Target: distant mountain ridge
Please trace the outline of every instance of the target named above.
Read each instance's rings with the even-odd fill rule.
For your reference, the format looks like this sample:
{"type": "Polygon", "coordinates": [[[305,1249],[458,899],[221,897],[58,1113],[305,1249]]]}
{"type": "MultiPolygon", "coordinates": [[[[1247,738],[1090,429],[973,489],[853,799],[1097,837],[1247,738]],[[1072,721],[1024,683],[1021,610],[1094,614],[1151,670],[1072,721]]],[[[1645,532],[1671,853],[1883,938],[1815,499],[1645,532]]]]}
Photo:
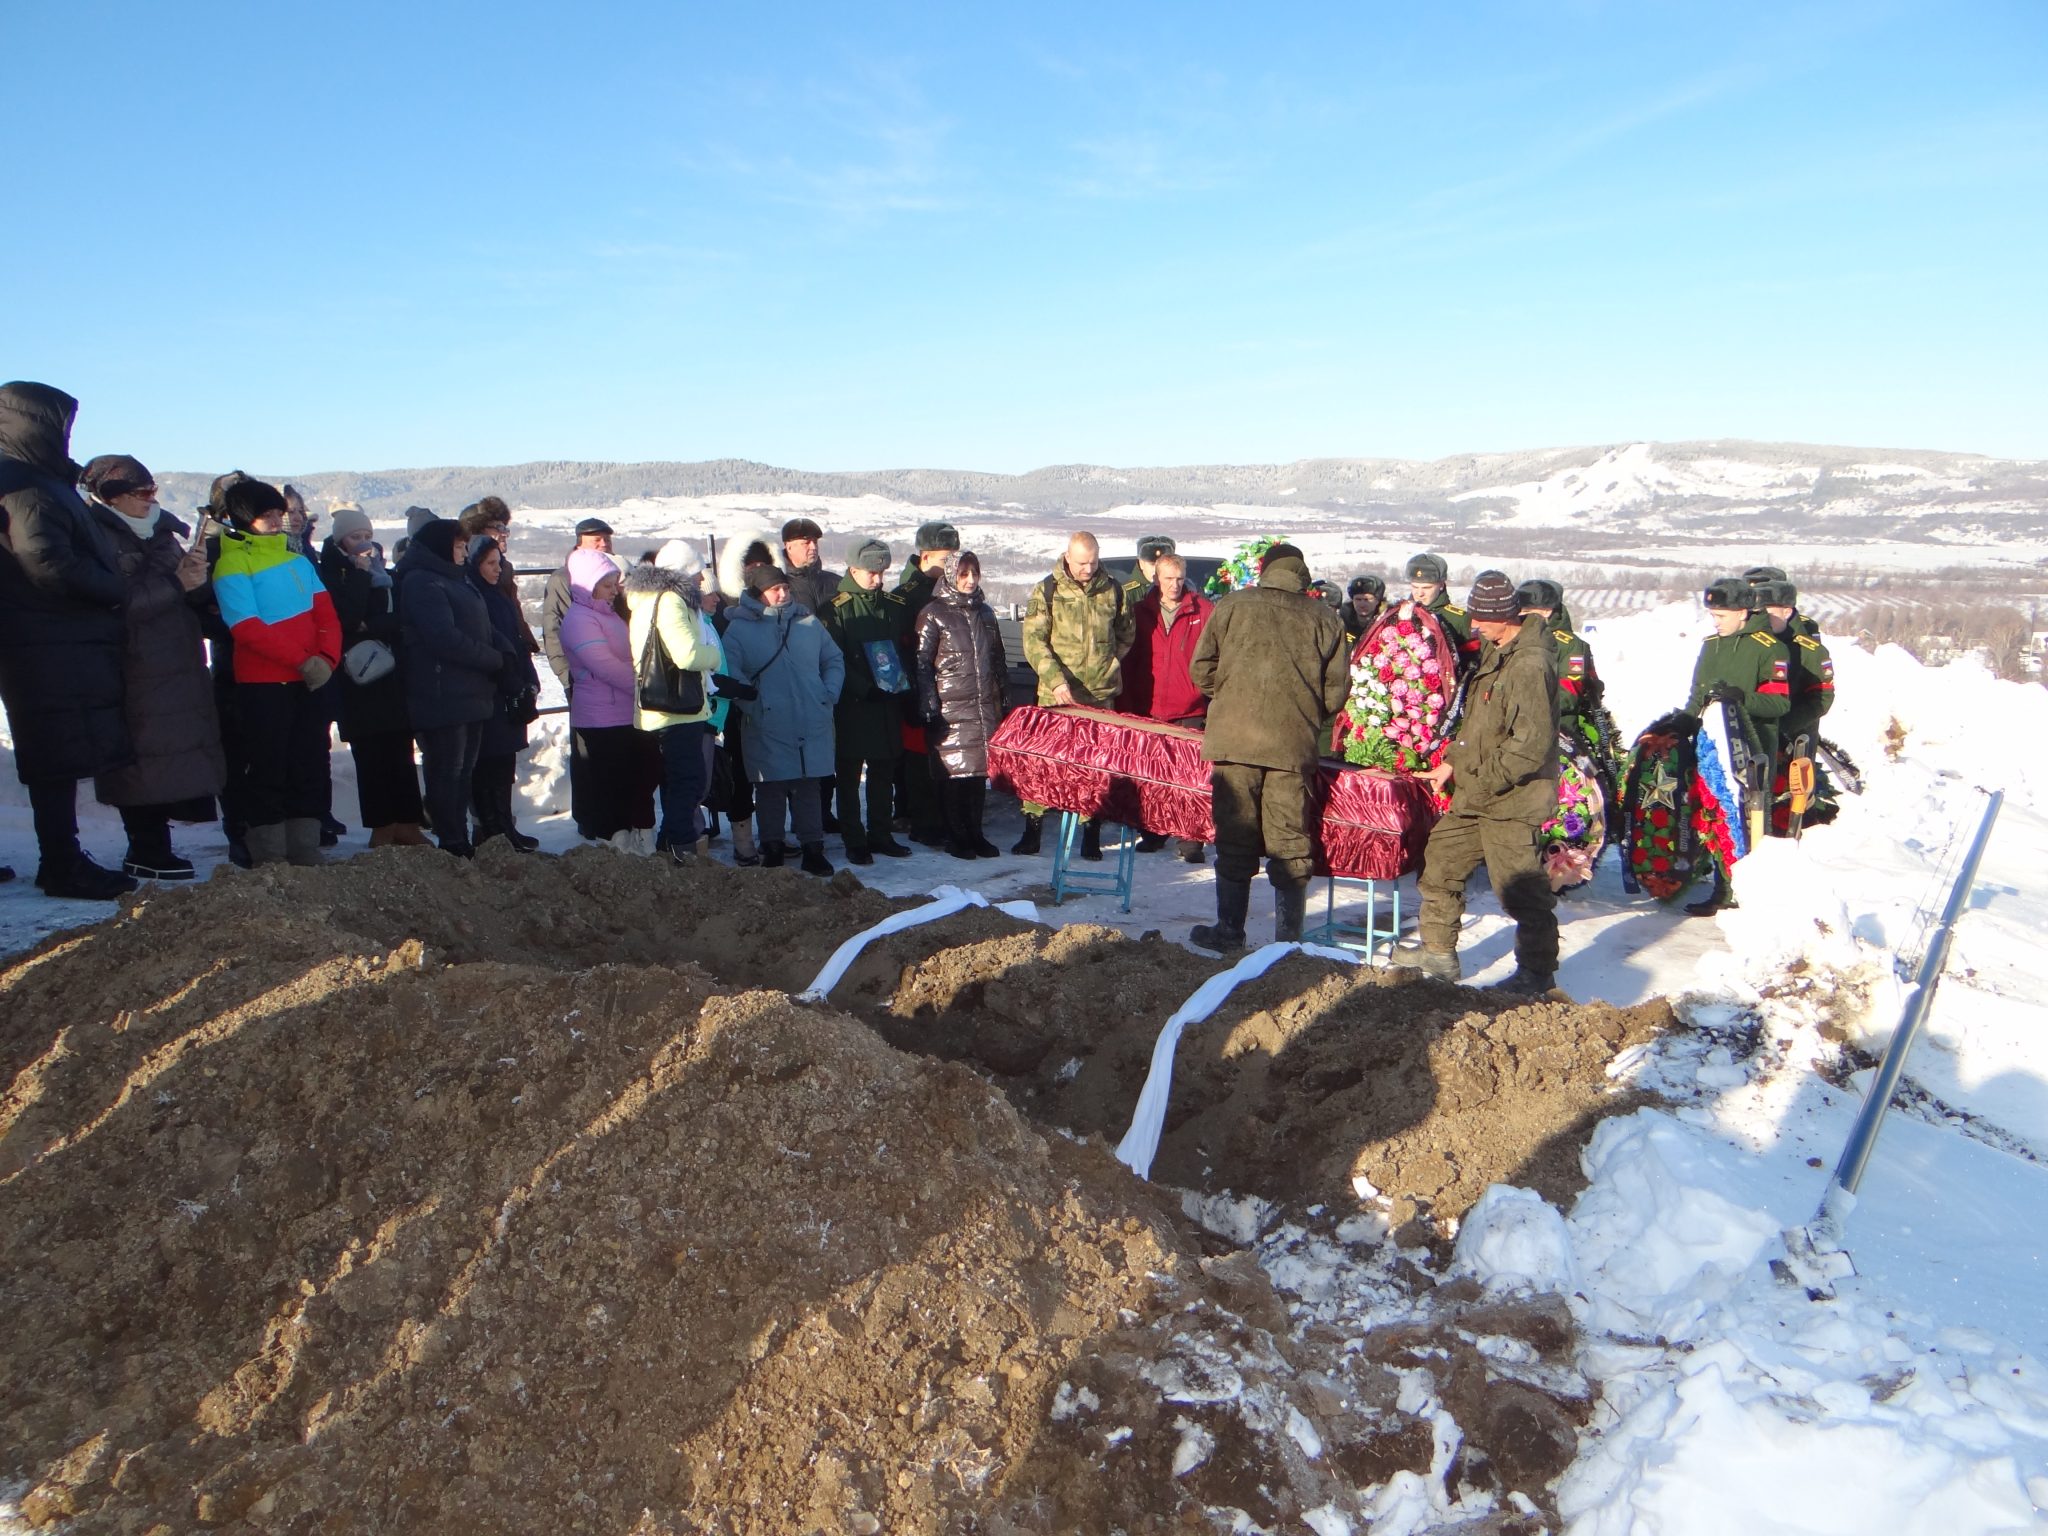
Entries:
{"type": "MultiPolygon", "coordinates": [[[[871,495],[909,504],[1079,514],[1132,505],[1313,507],[1349,519],[1471,528],[1491,524],[1595,530],[1622,521],[1638,532],[1671,527],[1675,517],[1689,534],[1765,511],[1827,523],[1875,520],[1895,537],[1980,539],[2048,533],[2048,460],[2007,460],[1972,454],[1734,441],[1623,444],[1455,456],[1431,461],[1327,457],[1284,464],[1130,467],[1055,464],[1018,475],[933,469],[832,472],[793,470],[743,460],[625,463],[546,461],[495,467],[466,466],[278,475],[303,490],[317,510],[332,500],[352,500],[386,518],[415,503],[449,514],[486,493],[502,495],[516,508],[611,507],[642,499],[735,496],[854,498],[871,495]]],[[[158,476],[172,506],[189,507],[204,497],[211,475],[175,473],[158,476]]]]}

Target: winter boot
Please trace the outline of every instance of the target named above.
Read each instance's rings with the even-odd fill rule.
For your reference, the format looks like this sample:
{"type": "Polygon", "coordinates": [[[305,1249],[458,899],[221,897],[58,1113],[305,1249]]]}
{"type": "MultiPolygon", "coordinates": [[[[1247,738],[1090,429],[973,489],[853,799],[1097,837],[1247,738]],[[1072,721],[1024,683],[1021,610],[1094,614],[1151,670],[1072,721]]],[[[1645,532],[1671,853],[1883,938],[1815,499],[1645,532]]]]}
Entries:
{"type": "Polygon", "coordinates": [[[297,867],[319,867],[326,862],[322,855],[322,825],[318,817],[288,819],[284,824],[287,862],[297,867]]]}
{"type": "Polygon", "coordinates": [[[121,872],[133,880],[182,881],[195,879],[196,870],[190,861],[175,854],[170,842],[168,826],[153,828],[142,838],[131,837],[121,872]]]}
{"type": "Polygon", "coordinates": [[[909,857],[912,851],[909,847],[897,841],[886,833],[870,840],[869,849],[872,854],[893,858],[909,857]]]}
{"type": "Polygon", "coordinates": [[[53,867],[47,864],[39,869],[35,882],[45,895],[53,898],[98,901],[111,901],[136,889],[136,881],[126,875],[101,867],[81,851],[53,867]]]}
{"type": "Polygon", "coordinates": [[[1043,815],[1027,813],[1024,818],[1024,831],[1010,851],[1015,855],[1038,855],[1041,851],[1043,815]]]}
{"type": "Polygon", "coordinates": [[[1157,852],[1164,848],[1167,840],[1164,834],[1144,832],[1137,838],[1136,851],[1140,853],[1157,852]]]}
{"type": "Polygon", "coordinates": [[[1487,990],[1510,995],[1536,997],[1549,992],[1555,988],[1555,973],[1532,971],[1518,964],[1517,969],[1508,977],[1491,985],[1487,990]]]}
{"type": "Polygon", "coordinates": [[[749,821],[738,820],[731,823],[731,831],[734,862],[737,867],[759,867],[763,861],[762,853],[756,846],[752,825],[749,821]]]}
{"type": "Polygon", "coordinates": [[[964,843],[980,858],[995,858],[1001,856],[1001,850],[986,838],[984,831],[987,784],[984,779],[975,778],[966,781],[962,791],[962,834],[964,843]]]}
{"type": "Polygon", "coordinates": [[[1080,858],[1093,862],[1100,862],[1103,857],[1101,845],[1100,819],[1091,819],[1084,824],[1080,858]]]}
{"type": "Polygon", "coordinates": [[[1462,971],[1455,950],[1442,950],[1421,946],[1395,945],[1390,958],[1392,966],[1417,970],[1432,978],[1455,983],[1462,979],[1462,971]]]}
{"type": "Polygon", "coordinates": [[[1686,915],[1700,917],[1711,916],[1722,910],[1737,906],[1725,875],[1717,866],[1715,870],[1712,889],[1706,898],[1686,904],[1683,909],[1686,915]]]}
{"type": "Polygon", "coordinates": [[[849,864],[857,866],[871,866],[874,861],[873,853],[864,845],[848,843],[845,848],[845,858],[849,864]]]}
{"type": "Polygon", "coordinates": [[[226,839],[227,855],[230,863],[239,868],[248,869],[255,867],[254,860],[249,848],[246,830],[240,834],[229,834],[226,839]]]}
{"type": "Polygon", "coordinates": [[[1298,942],[1302,940],[1306,911],[1308,887],[1304,884],[1274,887],[1276,919],[1275,942],[1298,942]]]}
{"type": "Polygon", "coordinates": [[[1194,865],[1205,865],[1205,845],[1201,842],[1183,839],[1177,841],[1177,850],[1182,861],[1194,865]]]}
{"type": "Polygon", "coordinates": [[[1228,953],[1244,949],[1246,942],[1245,925],[1250,899],[1250,881],[1246,879],[1230,879],[1218,874],[1216,881],[1217,922],[1212,925],[1197,925],[1190,931],[1190,942],[1198,947],[1220,953],[1228,953]]]}
{"type": "Polygon", "coordinates": [[[801,845],[801,854],[800,869],[806,874],[823,877],[834,874],[834,867],[824,856],[824,846],[822,842],[806,842],[801,845]]]}
{"type": "Polygon", "coordinates": [[[318,835],[318,847],[323,848],[330,848],[337,845],[341,837],[347,834],[348,828],[329,813],[324,813],[319,819],[321,829],[318,835]]]}
{"type": "Polygon", "coordinates": [[[760,844],[760,866],[768,868],[780,868],[785,864],[787,844],[778,841],[765,841],[760,844]]]}
{"type": "Polygon", "coordinates": [[[284,863],[287,859],[287,823],[280,822],[246,828],[244,835],[244,841],[248,851],[252,868],[284,863]]]}

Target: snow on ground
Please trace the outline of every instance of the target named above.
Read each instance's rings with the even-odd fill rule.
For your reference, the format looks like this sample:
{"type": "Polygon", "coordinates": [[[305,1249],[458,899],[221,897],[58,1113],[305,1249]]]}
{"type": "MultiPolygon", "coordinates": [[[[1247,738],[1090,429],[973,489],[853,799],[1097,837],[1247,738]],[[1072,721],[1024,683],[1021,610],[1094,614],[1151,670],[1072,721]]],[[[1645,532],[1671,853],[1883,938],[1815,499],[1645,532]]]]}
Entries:
{"type": "MultiPolygon", "coordinates": [[[[2038,937],[2048,906],[2048,689],[1999,682],[1974,661],[1927,669],[1901,650],[1836,650],[1839,701],[1826,729],[1866,770],[1868,791],[1799,845],[1769,844],[1738,869],[1739,909],[1700,921],[1622,893],[1613,860],[1562,905],[1565,990],[1618,1003],[1670,995],[1691,1028],[1615,1064],[1617,1082],[1661,1090],[1673,1102],[1603,1123],[1583,1159],[1592,1183],[1568,1213],[1498,1190],[1470,1214],[1457,1249],[1463,1269],[1500,1289],[1561,1287],[1588,1336],[1578,1367],[1602,1398],[1559,1494],[1571,1530],[1586,1536],[1727,1532],[1986,1532],[2048,1529],[2048,1259],[2040,1234],[2048,1175],[2048,967],[2038,937]],[[1781,1231],[1810,1217],[1860,1102],[1857,1049],[1881,1049],[1904,998],[1899,968],[1915,959],[1957,851],[1982,809],[1981,786],[2009,796],[1907,1084],[1908,1112],[1892,1114],[1845,1234],[1857,1271],[1827,1300],[1773,1278],[1781,1231]]],[[[1143,856],[1135,910],[1124,915],[1103,895],[1051,905],[1049,858],[962,862],[922,850],[861,872],[875,887],[901,895],[969,881],[992,900],[1032,897],[1048,917],[1179,934],[1212,914],[1211,874],[1164,853],[1143,856]]],[[[1589,626],[1615,714],[1630,731],[1681,700],[1705,620],[1696,608],[1677,604],[1589,626]]],[[[1366,1321],[1390,1304],[1364,1220],[1346,1245],[1284,1227],[1254,1248],[1281,1290],[1334,1323],[1366,1321]]],[[[0,858],[22,877],[0,887],[0,949],[20,950],[54,930],[116,909],[44,900],[30,885],[35,857],[25,798],[0,761],[0,858]]],[[[560,717],[550,717],[529,757],[527,823],[551,850],[568,846],[560,717]]],[[[1511,931],[1489,893],[1475,895],[1463,947],[1468,976],[1483,985],[1510,969],[1511,931]]],[[[1385,1490],[1378,1530],[1426,1531],[1458,1518],[1442,1491],[1418,1481],[1385,1490]]],[[[104,861],[120,855],[119,822],[87,800],[84,841],[104,861]]],[[[209,870],[225,853],[216,828],[183,829],[177,844],[209,870]]],[[[336,813],[354,827],[353,781],[345,751],[336,755],[336,813]]],[[[613,522],[668,533],[671,511],[651,507],[613,522]]],[[[991,832],[1006,847],[1019,823],[1006,805],[991,832]]],[[[1270,922],[1270,897],[1260,881],[1253,924],[1270,922]]]]}

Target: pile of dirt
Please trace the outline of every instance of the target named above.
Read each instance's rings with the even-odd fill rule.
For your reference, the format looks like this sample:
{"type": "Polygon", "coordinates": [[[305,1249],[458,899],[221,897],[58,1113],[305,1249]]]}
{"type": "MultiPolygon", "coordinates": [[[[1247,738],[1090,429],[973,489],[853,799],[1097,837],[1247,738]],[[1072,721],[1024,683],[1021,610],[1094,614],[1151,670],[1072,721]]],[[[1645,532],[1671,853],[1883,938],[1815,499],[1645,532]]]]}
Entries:
{"type": "MultiPolygon", "coordinates": [[[[1672,1028],[1670,1007],[1661,1000],[1631,1008],[1506,999],[1384,971],[1293,955],[1236,991],[1208,1021],[1185,1032],[1177,1054],[1166,1127],[1151,1177],[1184,1188],[1257,1194],[1286,1206],[1341,1205],[1377,1191],[1397,1223],[1421,1215],[1447,1225],[1497,1181],[1535,1189],[1562,1204],[1584,1185],[1577,1158],[1599,1117],[1637,1107],[1642,1097],[1611,1092],[1605,1069],[1619,1050],[1672,1028]]],[[[897,1045],[973,1062],[1036,1118],[1115,1140],[1123,1134],[1148,1069],[1159,1025],[1212,969],[1182,948],[1154,937],[1132,941],[1115,930],[1077,925],[1050,932],[1035,928],[947,948],[906,967],[877,1027],[897,1045]]]]}
{"type": "MultiPolygon", "coordinates": [[[[1520,1383],[1459,1319],[1465,1303],[1407,1258],[1389,1260],[1401,1323],[1306,1327],[1258,1269],[1182,1217],[1177,1196],[1052,1127],[1122,1133],[1159,1022],[1218,965],[1173,946],[1083,927],[1050,932],[977,910],[879,941],[822,1008],[790,1002],[842,939],[902,906],[845,881],[672,865],[596,851],[555,859],[390,850],[326,869],[238,873],[134,902],[125,917],[52,940],[0,970],[0,1486],[27,1520],[85,1531],[600,1530],[791,1533],[1157,1529],[1239,1512],[1273,1526],[1323,1506],[1363,1518],[1367,1485],[1401,1470],[1541,1506],[1583,1405],[1556,1368],[1520,1383]],[[1462,1430],[1455,1466],[1411,1381],[1426,1378],[1462,1430]]],[[[1384,989],[1370,975],[1295,956],[1241,993],[1186,1044],[1159,1179],[1307,1203],[1363,1167],[1383,1189],[1448,1145],[1458,1170],[1413,1198],[1449,1212],[1545,1125],[1591,1111],[1588,1064],[1655,1020],[1559,1008],[1484,1010],[1451,988],[1384,989]],[[1479,1134],[1508,1105],[1521,1131],[1479,1134]]]]}

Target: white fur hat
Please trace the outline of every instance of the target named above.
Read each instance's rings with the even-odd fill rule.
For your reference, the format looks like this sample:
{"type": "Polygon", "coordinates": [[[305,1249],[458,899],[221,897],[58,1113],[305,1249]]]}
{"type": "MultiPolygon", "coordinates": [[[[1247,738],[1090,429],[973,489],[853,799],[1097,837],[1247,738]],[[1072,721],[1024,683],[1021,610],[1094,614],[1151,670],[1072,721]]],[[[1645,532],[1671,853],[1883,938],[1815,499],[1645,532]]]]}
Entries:
{"type": "Polygon", "coordinates": [[[670,539],[657,550],[654,564],[659,568],[678,572],[686,576],[695,577],[702,575],[704,567],[702,558],[687,540],[680,539],[670,539]]]}

